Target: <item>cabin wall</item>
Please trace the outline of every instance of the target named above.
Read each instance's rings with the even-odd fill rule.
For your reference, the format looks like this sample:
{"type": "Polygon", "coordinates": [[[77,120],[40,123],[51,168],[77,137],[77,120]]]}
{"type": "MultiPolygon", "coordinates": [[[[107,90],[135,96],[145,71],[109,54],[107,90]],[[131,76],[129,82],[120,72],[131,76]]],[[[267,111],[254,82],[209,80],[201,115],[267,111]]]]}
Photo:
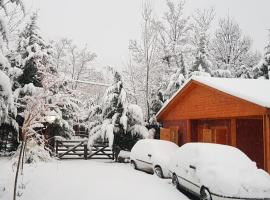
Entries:
{"type": "MultiPolygon", "coordinates": [[[[166,121],[171,121],[183,119],[198,119],[219,118],[223,118],[244,116],[263,115],[266,111],[266,109],[257,105],[240,99],[219,91],[203,85],[196,85],[198,86],[193,86],[190,92],[185,91],[183,95],[179,94],[168,107],[160,116],[159,120],[166,121]]],[[[189,90],[188,88],[185,90],[189,90]]]]}
{"type": "Polygon", "coordinates": [[[178,139],[177,144],[180,146],[187,142],[188,139],[186,138],[188,137],[187,134],[187,120],[174,120],[170,121],[164,121],[163,124],[163,128],[169,129],[176,128],[178,129],[178,139]]]}

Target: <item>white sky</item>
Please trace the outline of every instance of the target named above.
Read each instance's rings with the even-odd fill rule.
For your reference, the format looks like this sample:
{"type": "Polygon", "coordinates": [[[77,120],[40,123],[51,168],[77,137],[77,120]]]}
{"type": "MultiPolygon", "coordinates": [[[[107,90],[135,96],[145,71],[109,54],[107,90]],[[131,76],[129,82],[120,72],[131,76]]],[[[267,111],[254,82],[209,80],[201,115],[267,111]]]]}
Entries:
{"type": "MultiPolygon", "coordinates": [[[[39,10],[39,24],[41,31],[47,39],[53,39],[63,37],[67,37],[73,39],[77,44],[81,45],[88,44],[89,49],[97,53],[97,65],[101,66],[105,66],[109,65],[117,67],[121,67],[128,59],[128,44],[130,39],[140,39],[140,27],[141,19],[140,12],[142,4],[142,0],[25,0],[27,6],[39,10]]],[[[270,4],[270,0],[186,0],[186,14],[191,14],[196,8],[206,8],[213,6],[216,11],[216,22],[219,17],[223,17],[228,14],[235,19],[246,34],[252,37],[254,49],[262,51],[267,41],[268,30],[270,27],[270,14],[269,10],[270,4]]],[[[152,0],[156,16],[161,16],[166,7],[166,0],[152,0]]]]}

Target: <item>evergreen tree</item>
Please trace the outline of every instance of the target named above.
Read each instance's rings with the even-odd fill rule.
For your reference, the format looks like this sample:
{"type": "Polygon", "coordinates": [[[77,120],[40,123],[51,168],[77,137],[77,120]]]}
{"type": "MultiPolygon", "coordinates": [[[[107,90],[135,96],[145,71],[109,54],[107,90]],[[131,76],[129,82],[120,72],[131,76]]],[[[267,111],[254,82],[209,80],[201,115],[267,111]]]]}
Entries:
{"type": "MultiPolygon", "coordinates": [[[[256,79],[257,78],[261,77],[266,79],[270,79],[270,41],[267,46],[265,48],[265,53],[263,59],[259,64],[259,65],[255,67],[253,71],[254,71],[254,75],[256,79]]],[[[270,32],[269,34],[269,40],[270,38],[270,32]]]]}
{"type": "Polygon", "coordinates": [[[0,71],[0,126],[3,124],[7,124],[13,126],[16,131],[18,128],[18,126],[15,120],[17,114],[17,110],[14,104],[13,94],[12,91],[10,78],[2,71],[0,71]]]}
{"type": "Polygon", "coordinates": [[[23,71],[21,76],[19,76],[18,81],[23,87],[25,84],[32,83],[38,87],[42,87],[42,81],[45,72],[53,73],[54,69],[51,64],[51,60],[52,48],[48,45],[46,43],[38,33],[37,18],[37,14],[33,14],[31,17],[29,22],[21,33],[19,37],[19,41],[17,50],[21,57],[22,63],[21,67],[23,71]]]}
{"type": "Polygon", "coordinates": [[[123,83],[120,75],[117,71],[111,70],[114,75],[114,82],[112,86],[108,88],[104,96],[104,99],[102,105],[98,109],[95,106],[90,113],[96,113],[94,114],[89,114],[96,117],[89,117],[90,122],[88,128],[90,129],[89,136],[89,140],[88,145],[90,149],[93,144],[98,141],[109,141],[109,146],[111,146],[117,157],[118,153],[122,150],[130,150],[137,141],[139,139],[143,138],[147,138],[149,133],[145,126],[143,126],[144,121],[142,109],[138,105],[128,104],[126,97],[126,93],[123,87],[123,83]]]}
{"type": "Polygon", "coordinates": [[[201,34],[200,36],[197,52],[195,59],[195,61],[193,65],[192,64],[191,72],[200,72],[211,73],[211,69],[212,65],[210,61],[209,59],[208,61],[208,55],[206,45],[206,38],[205,34],[201,34]]]}

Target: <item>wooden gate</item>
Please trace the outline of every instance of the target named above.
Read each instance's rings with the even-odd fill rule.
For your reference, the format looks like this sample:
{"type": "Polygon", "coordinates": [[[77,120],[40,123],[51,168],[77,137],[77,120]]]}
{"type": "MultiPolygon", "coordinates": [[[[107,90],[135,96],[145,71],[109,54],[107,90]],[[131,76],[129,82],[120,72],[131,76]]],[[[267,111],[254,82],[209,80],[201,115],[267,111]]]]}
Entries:
{"type": "Polygon", "coordinates": [[[114,152],[113,154],[111,147],[110,149],[107,143],[105,143],[95,144],[91,149],[91,150],[88,149],[87,144],[87,140],[63,140],[59,141],[56,141],[56,146],[55,144],[56,150],[56,154],[58,158],[63,159],[86,159],[84,160],[91,159],[114,159],[114,152]]]}
{"type": "Polygon", "coordinates": [[[8,152],[15,151],[17,149],[18,143],[17,138],[17,134],[13,127],[9,126],[11,125],[5,125],[5,124],[0,126],[0,152],[8,152]]]}

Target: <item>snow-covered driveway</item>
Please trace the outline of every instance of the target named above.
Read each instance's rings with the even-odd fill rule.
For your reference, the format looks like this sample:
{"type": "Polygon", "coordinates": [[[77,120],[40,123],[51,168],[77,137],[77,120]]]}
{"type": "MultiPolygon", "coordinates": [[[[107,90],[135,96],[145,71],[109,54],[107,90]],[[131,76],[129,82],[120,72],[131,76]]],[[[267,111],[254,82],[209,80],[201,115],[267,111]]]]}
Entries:
{"type": "MultiPolygon", "coordinates": [[[[40,163],[34,166],[25,165],[25,172],[23,178],[23,183],[25,183],[25,189],[19,189],[21,196],[17,199],[24,200],[95,200],[160,200],[168,199],[171,200],[186,200],[188,198],[174,188],[168,179],[163,180],[151,175],[138,171],[134,170],[127,164],[115,163],[111,161],[106,161],[102,160],[98,161],[90,160],[66,160],[62,161],[56,161],[49,163],[40,163]]],[[[6,200],[11,199],[13,185],[14,172],[11,172],[11,164],[6,160],[0,158],[0,200],[6,200]]]]}

